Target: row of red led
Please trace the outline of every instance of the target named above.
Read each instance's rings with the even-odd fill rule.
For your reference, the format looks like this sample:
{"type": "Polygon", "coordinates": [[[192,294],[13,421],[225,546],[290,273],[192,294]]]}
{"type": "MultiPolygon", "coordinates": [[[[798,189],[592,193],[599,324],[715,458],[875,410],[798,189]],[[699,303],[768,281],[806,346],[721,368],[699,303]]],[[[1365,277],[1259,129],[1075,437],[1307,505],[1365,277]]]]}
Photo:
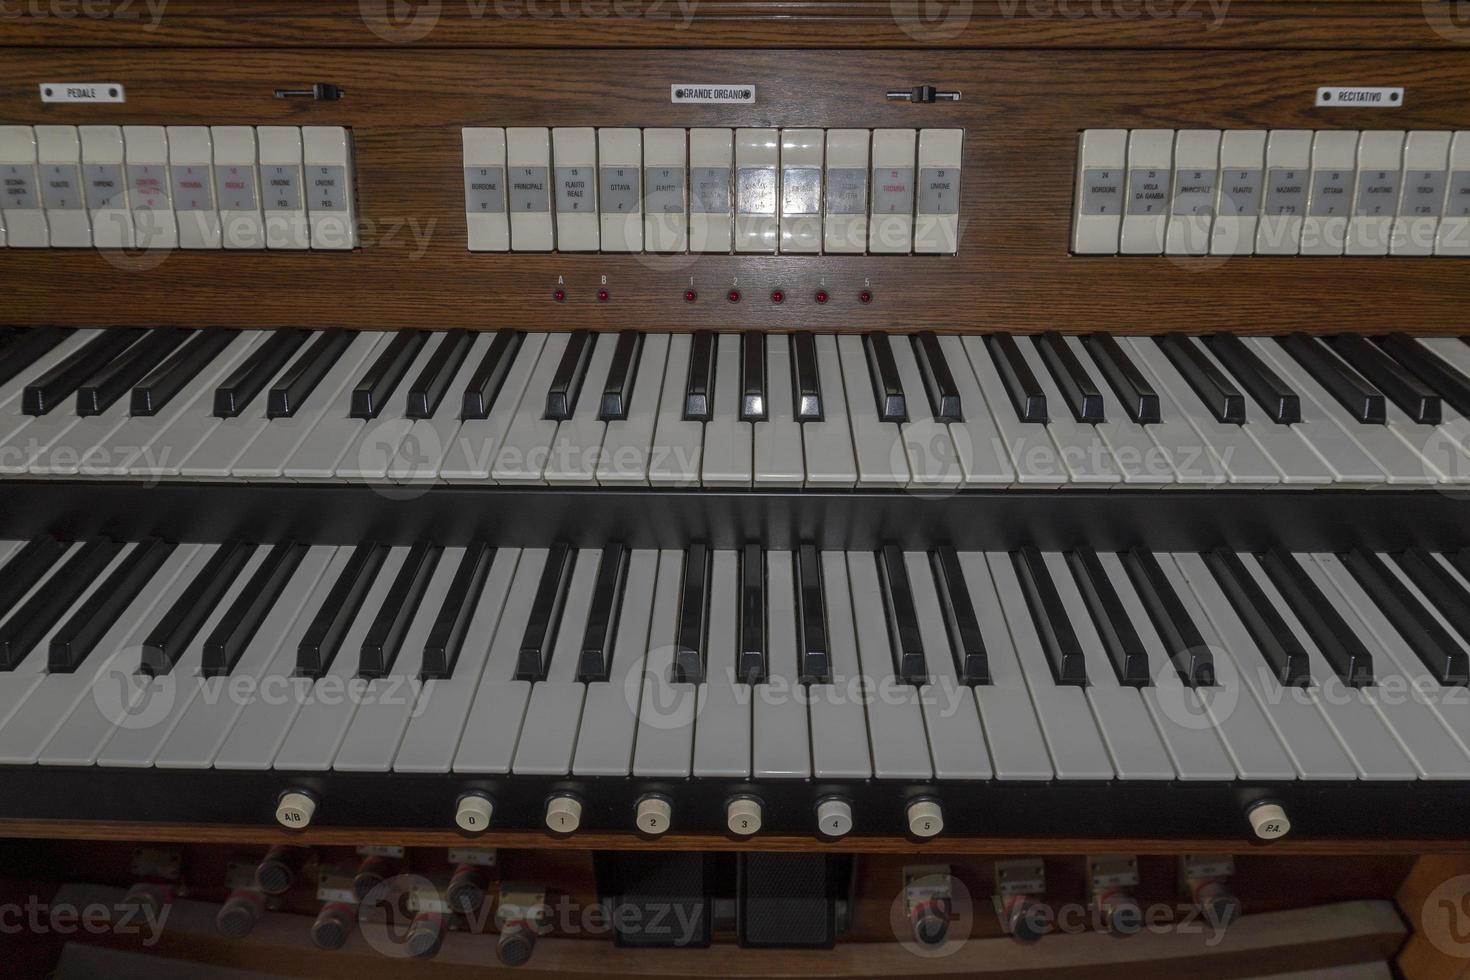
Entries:
{"type": "MultiPolygon", "coordinates": [[[[827,304],[832,297],[827,289],[817,289],[813,295],[813,300],[818,304],[827,304]]],[[[787,295],[784,290],[776,289],[771,292],[770,301],[775,304],[780,304],[786,301],[787,295]]],[[[856,295],[861,304],[870,304],[874,299],[874,294],[869,290],[864,289],[856,295]]],[[[728,302],[737,303],[743,299],[742,293],[737,289],[731,289],[725,294],[728,302]]],[[[684,301],[694,304],[700,296],[695,289],[686,289],[683,294],[684,301]]],[[[607,289],[599,289],[596,294],[597,302],[610,302],[612,293],[607,289]]],[[[553,291],[554,302],[564,302],[567,298],[567,291],[561,287],[553,291]]]]}

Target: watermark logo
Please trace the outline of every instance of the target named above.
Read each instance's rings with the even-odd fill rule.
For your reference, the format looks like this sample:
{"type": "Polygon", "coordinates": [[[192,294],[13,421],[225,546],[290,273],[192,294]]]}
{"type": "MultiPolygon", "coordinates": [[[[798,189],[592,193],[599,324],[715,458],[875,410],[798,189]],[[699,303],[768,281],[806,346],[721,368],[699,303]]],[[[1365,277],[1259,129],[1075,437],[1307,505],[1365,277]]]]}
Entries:
{"type": "Polygon", "coordinates": [[[371,32],[384,41],[395,44],[409,44],[426,38],[438,25],[443,6],[442,0],[359,0],[359,8],[362,19],[371,32]]]}
{"type": "Polygon", "coordinates": [[[1420,932],[1436,949],[1448,956],[1470,959],[1470,875],[1460,875],[1443,882],[1426,897],[1421,913],[1420,932]]]}
{"type": "Polygon", "coordinates": [[[959,37],[970,23],[974,12],[974,0],[890,0],[890,10],[894,21],[901,30],[912,39],[927,44],[951,40],[959,37]]]}

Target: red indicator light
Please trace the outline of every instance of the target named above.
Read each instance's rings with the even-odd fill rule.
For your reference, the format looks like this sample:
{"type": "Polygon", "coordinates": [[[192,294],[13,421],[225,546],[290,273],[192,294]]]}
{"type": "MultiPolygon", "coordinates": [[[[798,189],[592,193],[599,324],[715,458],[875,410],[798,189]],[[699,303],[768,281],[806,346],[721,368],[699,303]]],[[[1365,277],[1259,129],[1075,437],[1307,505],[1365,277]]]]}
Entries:
{"type": "Polygon", "coordinates": [[[740,301],[741,295],[739,291],[735,289],[731,289],[727,294],[727,298],[729,302],[736,303],[740,301]]]}
{"type": "Polygon", "coordinates": [[[600,289],[597,293],[597,300],[600,302],[607,302],[610,298],[610,294],[608,290],[604,289],[600,289]]]}
{"type": "Polygon", "coordinates": [[[692,303],[696,301],[697,297],[697,292],[693,289],[689,289],[684,292],[683,297],[686,302],[692,303]]]}
{"type": "Polygon", "coordinates": [[[771,294],[771,299],[773,303],[778,304],[782,303],[784,300],[784,292],[778,289],[773,291],[771,294]]]}
{"type": "Polygon", "coordinates": [[[566,293],[564,289],[559,288],[553,291],[553,299],[557,302],[563,302],[566,297],[566,293]]]}
{"type": "Polygon", "coordinates": [[[859,295],[860,302],[864,304],[868,304],[872,302],[873,296],[872,292],[868,290],[862,290],[859,295]]]}
{"type": "Polygon", "coordinates": [[[819,304],[824,304],[829,300],[829,295],[827,291],[823,289],[819,289],[815,294],[815,301],[819,304]]]}

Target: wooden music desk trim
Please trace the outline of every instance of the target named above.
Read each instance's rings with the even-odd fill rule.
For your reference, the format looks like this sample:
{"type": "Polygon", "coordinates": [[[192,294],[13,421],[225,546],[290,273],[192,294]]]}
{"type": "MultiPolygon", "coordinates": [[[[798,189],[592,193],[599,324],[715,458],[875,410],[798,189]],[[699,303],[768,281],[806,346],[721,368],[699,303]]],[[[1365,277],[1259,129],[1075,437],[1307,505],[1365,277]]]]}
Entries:
{"type": "Polygon", "coordinates": [[[0,819],[0,839],[44,839],[117,840],[185,843],[395,844],[405,846],[461,846],[467,843],[505,849],[518,849],[744,851],[922,854],[1077,854],[1100,853],[1165,854],[1229,851],[1284,855],[1418,854],[1470,854],[1470,840],[1354,839],[1286,839],[1265,845],[1243,840],[1131,838],[992,838],[945,836],[924,843],[900,837],[852,836],[839,841],[824,841],[807,835],[760,835],[747,841],[719,834],[666,834],[655,839],[627,833],[579,833],[565,838],[542,832],[493,832],[471,838],[452,830],[338,827],[319,827],[297,832],[257,825],[212,825],[145,822],[91,822],[0,819]]]}

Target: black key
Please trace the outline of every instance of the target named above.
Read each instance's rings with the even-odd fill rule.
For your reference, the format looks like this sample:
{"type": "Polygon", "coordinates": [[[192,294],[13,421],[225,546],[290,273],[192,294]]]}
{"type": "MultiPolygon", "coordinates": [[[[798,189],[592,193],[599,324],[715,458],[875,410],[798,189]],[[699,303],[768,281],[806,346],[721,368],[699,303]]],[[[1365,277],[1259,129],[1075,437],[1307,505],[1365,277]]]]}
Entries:
{"type": "Polygon", "coordinates": [[[912,589],[903,554],[899,547],[887,544],[879,551],[877,565],[886,610],[896,676],[901,682],[917,686],[928,683],[930,674],[918,624],[912,589]]]}
{"type": "Polygon", "coordinates": [[[601,682],[608,681],[615,642],[615,635],[625,580],[628,553],[624,545],[617,543],[605,546],[602,551],[581,647],[577,678],[581,682],[601,682]]]}
{"type": "Polygon", "coordinates": [[[1300,398],[1238,335],[1222,332],[1204,337],[1204,342],[1236,381],[1245,389],[1273,422],[1280,424],[1293,424],[1301,421],[1300,398]]]}
{"type": "Polygon", "coordinates": [[[1383,394],[1374,387],[1316,338],[1302,333],[1296,333],[1278,338],[1278,343],[1358,421],[1365,424],[1386,424],[1386,406],[1383,394]]]}
{"type": "MultiPolygon", "coordinates": [[[[1359,637],[1342,618],[1334,607],[1289,555],[1274,549],[1257,557],[1263,568],[1340,680],[1350,687],[1370,686],[1374,683],[1373,658],[1359,637]]],[[[1295,639],[1288,631],[1281,634],[1283,643],[1295,647],[1295,639]]]]}
{"type": "Polygon", "coordinates": [[[1412,337],[1402,334],[1391,334],[1375,338],[1378,345],[1432,388],[1460,414],[1470,414],[1470,379],[1412,337]]]}
{"type": "Polygon", "coordinates": [[[1105,409],[1103,396],[1063,336],[1055,332],[1046,332],[1033,339],[1039,354],[1060,390],[1074,417],[1080,423],[1099,424],[1105,421],[1105,409]]]}
{"type": "Polygon", "coordinates": [[[68,332],[54,326],[13,331],[11,340],[0,352],[0,385],[6,384],[52,350],[67,337],[68,332]]]}
{"type": "Polygon", "coordinates": [[[1105,333],[1093,333],[1083,337],[1083,342],[1131,420],[1138,424],[1158,424],[1161,420],[1160,398],[1151,384],[1132,362],[1115,338],[1105,333]]]}
{"type": "Polygon", "coordinates": [[[1449,631],[1424,608],[1418,600],[1376,556],[1359,550],[1338,557],[1434,677],[1441,685],[1470,686],[1470,659],[1449,631]]]}
{"type": "Polygon", "coordinates": [[[963,422],[963,405],[953,375],[941,349],[937,335],[931,331],[922,331],[912,339],[916,359],[933,415],[939,422],[963,422]]]}
{"type": "Polygon", "coordinates": [[[298,645],[296,672],[298,676],[319,679],[326,674],[339,651],[342,643],[389,551],[387,545],[364,543],[356,547],[298,645]]]}
{"type": "Polygon", "coordinates": [[[709,572],[709,555],[707,547],[701,543],[692,543],[686,553],[681,593],[677,636],[673,667],[670,682],[675,683],[703,683],[705,676],[706,657],[705,653],[709,572]]]}
{"type": "Polygon", "coordinates": [[[101,414],[126,394],[143,378],[160,366],[188,337],[191,331],[168,328],[147,331],[145,336],[121,355],[85,381],[77,390],[77,415],[85,417],[101,414]]]}
{"type": "Polygon", "coordinates": [[[156,415],[209,364],[240,336],[235,330],[200,330],[155,369],[137,382],[130,395],[130,412],[132,416],[144,417],[156,415]]]}
{"type": "Polygon", "coordinates": [[[642,335],[638,331],[626,330],[619,333],[600,402],[598,419],[602,421],[626,420],[628,413],[641,354],[642,335]]]}
{"type": "Polygon", "coordinates": [[[267,616],[275,606],[309,549],[305,543],[286,542],[275,545],[204,642],[201,673],[207,677],[228,675],[233,671],[240,657],[254,638],[267,616]]]}
{"type": "Polygon", "coordinates": [[[146,638],[142,648],[140,670],[144,673],[157,676],[169,673],[202,627],[249,560],[257,546],[229,540],[218,547],[210,559],[146,638]]]}
{"type": "Polygon", "coordinates": [[[431,630],[424,649],[420,676],[422,680],[447,679],[452,676],[496,551],[482,540],[475,540],[468,545],[431,630]]]}
{"type": "Polygon", "coordinates": [[[1212,654],[1152,552],[1136,547],[1119,555],[1132,583],[1184,684],[1190,687],[1215,686],[1216,680],[1212,654]]]}
{"type": "Polygon", "coordinates": [[[352,418],[371,420],[379,415],[429,338],[429,332],[420,330],[405,330],[398,333],[379,356],[353,390],[350,414],[352,418]]]}
{"type": "Polygon", "coordinates": [[[519,650],[515,678],[524,681],[541,681],[546,679],[561,617],[561,612],[572,575],[573,551],[569,545],[560,542],[551,549],[544,567],[519,650]]]}
{"type": "Polygon", "coordinates": [[[1126,686],[1145,687],[1152,681],[1147,652],[1110,579],[1094,551],[1084,546],[1066,554],[1066,559],[1070,570],[1111,662],[1119,683],[1126,686]]]}
{"type": "Polygon", "coordinates": [[[36,416],[47,414],[73,394],[85,382],[141,338],[146,331],[134,328],[105,331],[24,387],[22,398],[22,410],[24,414],[36,416]]]}
{"type": "Polygon", "coordinates": [[[1437,425],[1442,421],[1442,409],[1439,395],[1412,373],[1360,334],[1342,334],[1329,339],[1332,349],[1411,418],[1415,423],[1437,425]]]}
{"type": "Polygon", "coordinates": [[[65,551],[65,544],[51,537],[43,536],[32,540],[16,552],[0,569],[0,615],[13,608],[38,580],[48,572],[65,551]]]}
{"type": "Polygon", "coordinates": [[[381,678],[390,674],[402,647],[404,637],[416,613],[442,553],[442,547],[420,541],[411,547],[363,641],[359,655],[358,676],[365,679],[381,678]]]}
{"type": "Polygon", "coordinates": [[[1011,555],[1019,581],[1054,679],[1058,685],[1084,686],[1088,683],[1084,654],[1040,552],[1033,546],[1026,546],[1011,555]]]}
{"type": "Polygon", "coordinates": [[[820,421],[824,418],[817,353],[815,347],[815,338],[810,332],[800,332],[792,335],[794,382],[797,417],[798,422],[820,421]]]}
{"type": "Polygon", "coordinates": [[[831,655],[826,624],[824,594],[820,558],[814,544],[802,544],[798,547],[796,559],[798,614],[798,630],[799,679],[804,685],[831,682],[831,655]]]}
{"type": "MultiPolygon", "coordinates": [[[[1464,578],[1470,579],[1470,549],[1466,549],[1447,556],[1451,562],[1464,578]]],[[[8,604],[0,603],[0,608],[7,608],[8,604]]]]}
{"type": "Polygon", "coordinates": [[[60,619],[97,580],[123,547],[120,543],[104,540],[93,540],[79,547],[67,560],[0,628],[0,671],[14,670],[56,625],[60,619]]]}
{"type": "Polygon", "coordinates": [[[766,336],[759,332],[747,332],[741,335],[742,360],[741,365],[741,393],[740,420],[746,422],[766,421],[768,412],[768,399],[766,375],[766,336]]]}
{"type": "Polygon", "coordinates": [[[411,385],[408,392],[406,417],[413,419],[429,419],[433,417],[450,385],[466,358],[475,339],[472,333],[462,328],[447,331],[421,372],[411,385]]]}
{"type": "Polygon", "coordinates": [[[579,330],[571,333],[546,396],[544,419],[562,421],[572,418],[597,338],[591,331],[579,330]]]}
{"type": "Polygon", "coordinates": [[[1244,396],[1227,375],[1214,364],[1197,345],[1195,338],[1176,333],[1154,338],[1156,342],[1216,420],[1226,424],[1243,424],[1246,420],[1244,396]]]}
{"type": "Polygon", "coordinates": [[[462,418],[466,420],[486,420],[514,361],[524,335],[518,331],[502,330],[496,334],[480,364],[472,376],[463,397],[462,418]]]}
{"type": "Polygon", "coordinates": [[[282,369],[310,335],[308,330],[291,329],[274,331],[214,392],[214,415],[221,418],[237,417],[244,412],[250,403],[282,369]]]}
{"type": "Polygon", "coordinates": [[[322,332],[276,381],[267,394],[267,417],[273,419],[293,417],[355,339],[355,334],[350,331],[334,329],[322,332]]]}
{"type": "Polygon", "coordinates": [[[70,673],[75,671],[93,651],[105,634],[113,627],[124,610],[133,603],[173,550],[175,545],[155,539],[139,543],[68,621],[51,638],[48,654],[48,673],[70,673]]]}
{"type": "Polygon", "coordinates": [[[695,332],[692,338],[684,402],[684,421],[708,422],[712,416],[712,401],[715,382],[716,354],[715,334],[708,331],[695,332]]]}
{"type": "Polygon", "coordinates": [[[991,680],[987,652],[958,555],[953,547],[941,546],[931,554],[931,562],[937,583],[940,603],[951,645],[960,682],[966,684],[989,684],[991,680]]]}
{"type": "Polygon", "coordinates": [[[764,554],[759,544],[752,543],[745,546],[741,564],[742,590],[740,643],[737,667],[737,680],[749,684],[757,684],[765,681],[768,674],[765,588],[766,584],[766,570],[764,554]]]}
{"type": "Polygon", "coordinates": [[[1311,683],[1309,655],[1235,552],[1222,547],[1202,555],[1203,559],[1280,683],[1287,686],[1304,686],[1311,683]]]}
{"type": "Polygon", "coordinates": [[[867,334],[864,339],[870,373],[873,385],[879,417],[883,422],[903,423],[908,421],[906,398],[887,334],[882,332],[867,334]]]}
{"type": "Polygon", "coordinates": [[[1465,639],[1470,640],[1470,593],[1430,554],[1420,549],[1412,549],[1392,556],[1396,563],[1433,608],[1465,639]]]}
{"type": "Polygon", "coordinates": [[[1045,393],[1012,337],[1004,334],[987,334],[984,339],[1013,407],[1021,421],[1033,423],[1047,423],[1049,416],[1045,393]]]}

